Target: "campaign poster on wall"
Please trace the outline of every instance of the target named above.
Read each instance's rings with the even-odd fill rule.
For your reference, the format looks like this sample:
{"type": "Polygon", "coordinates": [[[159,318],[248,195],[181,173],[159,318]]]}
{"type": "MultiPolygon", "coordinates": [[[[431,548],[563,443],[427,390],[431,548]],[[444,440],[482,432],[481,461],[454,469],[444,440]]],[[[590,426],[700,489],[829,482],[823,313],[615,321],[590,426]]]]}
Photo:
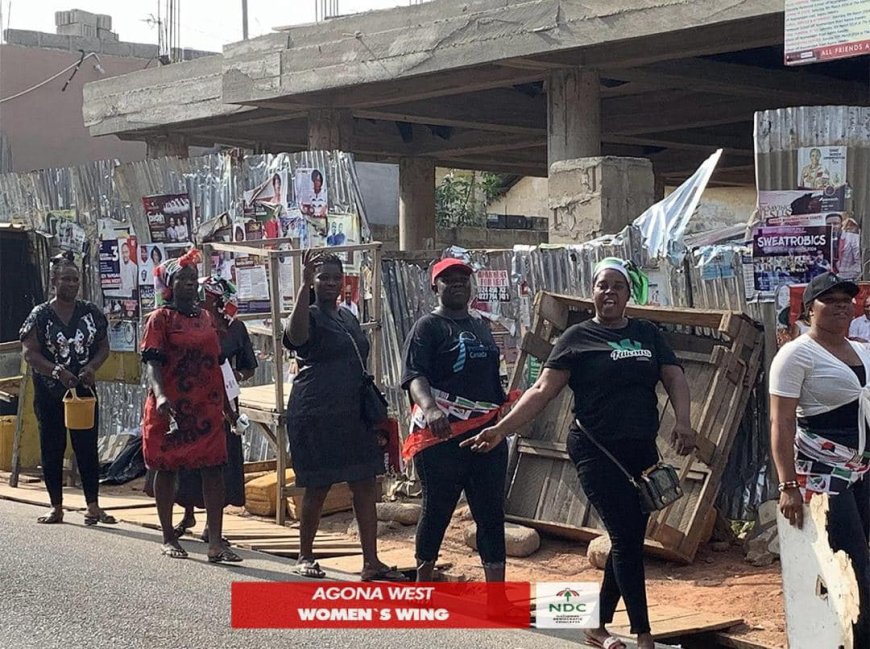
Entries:
{"type": "Polygon", "coordinates": [[[192,223],[191,222],[191,203],[188,194],[164,194],[143,197],[143,205],[147,220],[152,242],[157,243],[181,243],[190,241],[192,223]]]}
{"type": "Polygon", "coordinates": [[[753,269],[755,290],[766,292],[770,292],[785,284],[806,283],[816,276],[832,269],[831,227],[827,226],[791,227],[760,227],[753,233],[753,269]]]}
{"type": "Polygon", "coordinates": [[[105,295],[109,297],[116,297],[135,298],[139,281],[136,257],[137,253],[136,239],[132,237],[124,238],[104,240],[100,242],[99,266],[100,284],[105,295]]]}
{"type": "MultiPolygon", "coordinates": [[[[328,192],[324,173],[318,168],[298,168],[294,177],[294,191],[297,206],[308,225],[308,233],[310,237],[328,237],[330,232],[330,227],[328,213],[328,192]]],[[[313,240],[309,242],[311,247],[319,245],[313,240]]]]}
{"type": "Polygon", "coordinates": [[[153,273],[154,269],[162,263],[166,258],[165,249],[163,244],[140,244],[138,265],[139,269],[139,286],[152,285],[154,278],[153,273]]]}
{"type": "Polygon", "coordinates": [[[109,346],[111,351],[126,352],[133,352],[137,351],[137,337],[138,325],[137,321],[129,320],[119,320],[115,322],[109,322],[108,333],[109,346]]]}
{"type": "Polygon", "coordinates": [[[843,212],[845,202],[845,186],[835,188],[831,187],[825,190],[763,190],[758,192],[758,217],[767,224],[778,225],[777,219],[783,220],[781,224],[786,224],[788,218],[798,216],[820,215],[824,217],[828,212],[843,212]]]}
{"type": "Polygon", "coordinates": [[[821,190],[846,185],[846,170],[847,148],[843,146],[821,146],[819,147],[806,147],[798,149],[798,170],[797,187],[801,189],[821,190]]]}
{"type": "Polygon", "coordinates": [[[72,220],[67,218],[57,218],[54,224],[58,247],[64,250],[68,250],[78,254],[84,254],[87,248],[87,236],[85,231],[79,224],[72,220]]]}
{"type": "Polygon", "coordinates": [[[261,238],[280,238],[284,235],[282,221],[288,208],[288,174],[285,169],[272,174],[266,181],[255,189],[244,192],[244,205],[243,210],[246,217],[253,218],[261,223],[263,232],[261,238]]]}

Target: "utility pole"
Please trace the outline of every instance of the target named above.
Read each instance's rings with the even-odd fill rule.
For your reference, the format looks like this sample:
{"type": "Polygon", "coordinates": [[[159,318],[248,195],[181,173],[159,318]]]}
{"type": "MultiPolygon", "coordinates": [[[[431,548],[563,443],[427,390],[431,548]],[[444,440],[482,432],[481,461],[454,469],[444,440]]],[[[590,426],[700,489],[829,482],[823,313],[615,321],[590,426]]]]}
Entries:
{"type": "Polygon", "coordinates": [[[242,22],[243,40],[248,40],[248,5],[247,0],[241,0],[242,4],[242,22]]]}

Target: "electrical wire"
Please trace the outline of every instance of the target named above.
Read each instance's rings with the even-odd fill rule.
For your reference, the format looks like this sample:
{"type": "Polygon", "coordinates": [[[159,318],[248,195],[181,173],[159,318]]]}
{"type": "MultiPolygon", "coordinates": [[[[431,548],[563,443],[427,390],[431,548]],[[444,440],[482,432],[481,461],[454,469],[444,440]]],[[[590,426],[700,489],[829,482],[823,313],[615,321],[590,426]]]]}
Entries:
{"type": "Polygon", "coordinates": [[[0,104],[10,101],[34,91],[42,87],[76,67],[81,65],[86,60],[97,55],[92,52],[87,54],[79,61],[65,68],[52,76],[33,86],[8,97],[0,99],[0,104]]]}

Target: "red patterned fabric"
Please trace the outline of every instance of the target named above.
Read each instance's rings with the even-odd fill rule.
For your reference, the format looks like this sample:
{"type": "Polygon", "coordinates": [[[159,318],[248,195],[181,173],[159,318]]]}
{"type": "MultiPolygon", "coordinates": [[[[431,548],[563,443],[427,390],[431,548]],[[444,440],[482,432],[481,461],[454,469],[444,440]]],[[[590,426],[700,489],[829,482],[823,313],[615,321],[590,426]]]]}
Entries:
{"type": "Polygon", "coordinates": [[[223,419],[224,383],[219,364],[220,346],[214,322],[208,312],[201,310],[194,316],[188,316],[165,306],[153,312],[147,322],[141,346],[144,360],[157,359],[162,361],[162,376],[165,394],[175,407],[178,430],[168,435],[169,419],[157,413],[155,396],[150,390],[145,405],[143,431],[143,454],[147,468],[158,470],[196,469],[225,464],[227,453],[223,419]]]}

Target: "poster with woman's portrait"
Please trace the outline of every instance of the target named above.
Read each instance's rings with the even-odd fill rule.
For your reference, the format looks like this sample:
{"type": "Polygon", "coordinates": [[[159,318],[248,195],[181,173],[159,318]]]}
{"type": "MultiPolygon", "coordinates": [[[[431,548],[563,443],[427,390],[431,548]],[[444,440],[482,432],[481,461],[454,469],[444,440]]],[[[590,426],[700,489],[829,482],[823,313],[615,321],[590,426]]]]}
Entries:
{"type": "Polygon", "coordinates": [[[797,187],[802,189],[821,190],[831,187],[836,187],[846,184],[846,168],[847,148],[842,146],[822,146],[820,147],[807,147],[798,149],[798,172],[797,187]]]}
{"type": "Polygon", "coordinates": [[[165,248],[163,244],[139,244],[139,286],[153,286],[153,270],[163,262],[166,258],[165,248]]]}
{"type": "Polygon", "coordinates": [[[244,213],[246,217],[256,219],[262,224],[263,232],[262,238],[278,238],[282,236],[282,219],[287,210],[288,204],[288,191],[287,170],[282,170],[271,175],[268,180],[258,187],[244,193],[244,213]]]}
{"type": "MultiPolygon", "coordinates": [[[[327,237],[329,233],[328,200],[327,188],[324,174],[320,169],[312,168],[298,168],[294,180],[294,188],[297,205],[308,224],[309,234],[313,237],[327,237]]],[[[313,240],[311,246],[315,245],[313,240]]]]}

